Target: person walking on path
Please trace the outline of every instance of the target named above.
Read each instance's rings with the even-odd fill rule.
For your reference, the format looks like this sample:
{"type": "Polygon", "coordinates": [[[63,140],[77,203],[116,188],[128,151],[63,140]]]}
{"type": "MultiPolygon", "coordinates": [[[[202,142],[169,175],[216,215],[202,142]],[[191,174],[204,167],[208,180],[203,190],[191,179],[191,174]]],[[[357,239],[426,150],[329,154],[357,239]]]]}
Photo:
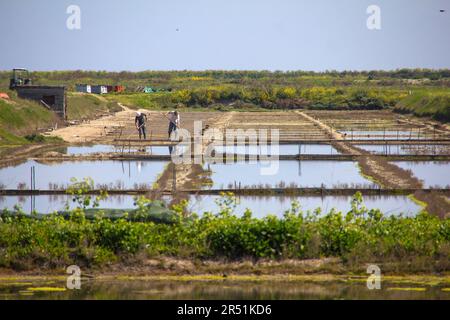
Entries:
{"type": "Polygon", "coordinates": [[[169,120],[168,135],[169,139],[170,139],[172,132],[176,132],[180,125],[180,117],[177,111],[171,111],[167,113],[167,117],[169,120]]]}
{"type": "Polygon", "coordinates": [[[147,118],[146,114],[142,113],[138,111],[137,113],[136,111],[135,124],[139,134],[139,139],[142,139],[142,135],[145,141],[146,139],[146,124],[147,118]]]}

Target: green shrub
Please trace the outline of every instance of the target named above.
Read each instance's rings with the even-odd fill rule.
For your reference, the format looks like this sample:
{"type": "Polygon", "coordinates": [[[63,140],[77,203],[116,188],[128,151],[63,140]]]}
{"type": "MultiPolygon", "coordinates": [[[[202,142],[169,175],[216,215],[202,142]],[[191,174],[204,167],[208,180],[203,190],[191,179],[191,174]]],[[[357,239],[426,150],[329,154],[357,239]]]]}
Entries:
{"type": "MultiPolygon", "coordinates": [[[[303,213],[296,202],[282,217],[269,216],[255,219],[248,211],[241,217],[234,215],[232,196],[228,195],[222,200],[219,214],[206,213],[201,217],[184,217],[180,214],[178,220],[171,224],[131,221],[125,216],[119,219],[110,219],[100,215],[88,220],[84,214],[84,202],[68,216],[53,214],[42,216],[26,215],[18,208],[12,211],[4,210],[0,215],[0,267],[24,268],[28,265],[58,266],[73,263],[92,265],[99,265],[137,254],[154,255],[172,255],[180,257],[204,257],[238,259],[243,257],[254,258],[301,258],[340,257],[345,260],[360,254],[360,259],[366,261],[411,259],[419,257],[430,263],[436,258],[448,254],[450,245],[450,219],[443,219],[423,213],[413,217],[397,216],[385,216],[378,210],[368,210],[363,204],[361,195],[357,193],[352,201],[352,208],[347,214],[333,210],[325,215],[319,211],[303,213]]],[[[179,213],[183,211],[181,207],[176,209],[179,213]]]]}
{"type": "Polygon", "coordinates": [[[41,143],[45,141],[45,137],[43,135],[39,134],[32,134],[30,135],[26,135],[25,138],[27,140],[30,142],[37,143],[41,143]]]}

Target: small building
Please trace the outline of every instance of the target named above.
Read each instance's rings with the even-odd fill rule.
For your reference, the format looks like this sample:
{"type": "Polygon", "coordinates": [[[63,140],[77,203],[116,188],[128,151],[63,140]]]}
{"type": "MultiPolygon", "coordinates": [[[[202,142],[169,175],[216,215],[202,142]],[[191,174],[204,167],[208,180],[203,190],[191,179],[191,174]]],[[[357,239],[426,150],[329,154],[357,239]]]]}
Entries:
{"type": "Polygon", "coordinates": [[[104,94],[108,93],[107,86],[105,85],[95,85],[91,86],[91,93],[98,94],[104,94]]]}
{"type": "Polygon", "coordinates": [[[66,119],[67,112],[66,97],[66,87],[62,86],[46,86],[26,85],[21,86],[17,86],[14,88],[20,98],[34,100],[42,104],[57,113],[61,118],[66,119]]]}
{"type": "Polygon", "coordinates": [[[76,91],[79,92],[87,93],[91,93],[91,85],[85,84],[77,84],[76,87],[76,91]]]}
{"type": "Polygon", "coordinates": [[[122,85],[117,85],[115,86],[114,87],[114,92],[123,92],[125,91],[125,87],[122,85]]]}

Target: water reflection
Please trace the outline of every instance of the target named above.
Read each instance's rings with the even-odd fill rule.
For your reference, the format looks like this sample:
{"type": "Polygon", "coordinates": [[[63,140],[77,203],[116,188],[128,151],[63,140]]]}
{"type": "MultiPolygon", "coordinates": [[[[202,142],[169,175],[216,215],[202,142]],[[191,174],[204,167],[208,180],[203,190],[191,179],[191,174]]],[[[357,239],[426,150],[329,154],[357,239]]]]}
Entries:
{"type": "MultiPolygon", "coordinates": [[[[319,207],[323,213],[329,212],[333,208],[339,211],[348,212],[351,208],[350,203],[352,196],[298,196],[294,197],[290,196],[237,196],[233,198],[235,202],[234,213],[240,216],[244,213],[247,208],[251,210],[254,216],[260,218],[265,216],[271,214],[281,217],[285,211],[290,209],[293,201],[297,201],[304,212],[309,211],[313,211],[319,207]]],[[[0,196],[0,210],[6,208],[13,210],[17,204],[28,213],[34,209],[40,213],[49,213],[63,210],[67,204],[71,208],[75,208],[77,204],[72,201],[72,197],[67,195],[42,195],[38,196],[0,196]]],[[[421,210],[420,206],[406,196],[364,196],[364,205],[369,209],[380,209],[385,215],[396,215],[402,213],[405,215],[415,215],[421,210]]],[[[217,195],[192,195],[188,198],[189,202],[187,207],[188,211],[201,215],[205,212],[217,213],[220,209],[217,202],[224,198],[217,195]]],[[[110,209],[133,209],[136,207],[133,195],[113,195],[99,202],[99,208],[110,209]]],[[[172,200],[168,195],[163,198],[168,205],[172,200]]]]}
{"type": "MultiPolygon", "coordinates": [[[[313,211],[319,208],[323,214],[328,213],[333,208],[342,212],[347,212],[351,210],[351,203],[352,196],[300,196],[292,197],[286,196],[233,196],[235,202],[234,213],[241,216],[249,208],[255,217],[261,218],[270,214],[282,217],[285,211],[291,209],[293,201],[299,202],[302,212],[313,211]]],[[[364,205],[369,209],[380,209],[385,215],[397,215],[401,213],[405,215],[415,215],[423,209],[416,203],[406,196],[364,196],[364,205]]],[[[222,198],[217,195],[207,195],[197,196],[193,195],[190,198],[188,209],[199,214],[206,212],[216,213],[219,209],[217,202],[222,198]]]]}
{"type": "MultiPolygon", "coordinates": [[[[32,292],[29,288],[41,286],[39,282],[21,284],[16,281],[12,286],[4,282],[0,284],[0,299],[100,299],[104,300],[111,299],[212,299],[221,299],[225,300],[236,299],[260,300],[265,299],[269,300],[282,299],[450,299],[450,294],[442,290],[441,286],[414,285],[422,290],[391,290],[402,286],[384,281],[381,290],[368,290],[364,281],[236,281],[181,281],[109,280],[105,281],[94,280],[81,283],[81,290],[68,290],[57,292],[32,292]]],[[[66,287],[64,282],[44,285],[51,286],[61,288],[66,287]]]]}
{"type": "Polygon", "coordinates": [[[450,146],[446,145],[422,145],[396,144],[394,145],[388,144],[386,145],[355,145],[358,147],[370,152],[370,153],[375,154],[401,155],[419,155],[423,154],[430,155],[436,155],[443,154],[445,155],[450,154],[450,146]]]}
{"type": "Polygon", "coordinates": [[[339,130],[339,132],[345,135],[346,139],[363,140],[400,140],[423,139],[431,139],[446,138],[449,136],[445,134],[437,134],[433,132],[415,129],[416,130],[339,130]]]}
{"type": "Polygon", "coordinates": [[[268,145],[219,145],[214,147],[214,150],[218,153],[238,154],[251,155],[286,155],[309,154],[320,154],[327,155],[340,154],[333,146],[324,144],[292,144],[272,145],[268,145]]]}
{"type": "Polygon", "coordinates": [[[211,178],[213,181],[212,189],[232,188],[239,184],[243,187],[282,187],[286,186],[315,187],[373,187],[377,185],[366,179],[360,175],[356,162],[348,161],[315,161],[311,160],[299,161],[288,161],[258,161],[227,163],[205,164],[206,168],[212,172],[211,178]],[[274,168],[279,168],[274,172],[275,174],[262,175],[264,168],[274,168]]]}
{"type": "Polygon", "coordinates": [[[171,155],[173,151],[175,155],[180,155],[184,153],[187,149],[187,147],[182,145],[172,146],[143,146],[145,147],[137,146],[125,146],[111,145],[95,144],[97,145],[77,146],[70,146],[64,149],[54,149],[56,151],[70,155],[88,155],[98,153],[128,153],[143,152],[154,155],[171,155]]]}
{"type": "Polygon", "coordinates": [[[450,188],[450,162],[446,161],[428,161],[420,162],[404,161],[399,162],[395,162],[394,164],[402,168],[407,170],[411,170],[414,176],[423,181],[426,188],[434,187],[445,188],[450,188]]]}
{"type": "Polygon", "coordinates": [[[93,179],[97,187],[105,187],[118,189],[129,188],[134,188],[139,189],[145,185],[148,187],[155,181],[159,173],[163,171],[164,167],[167,162],[163,161],[113,161],[109,160],[105,161],[80,161],[56,163],[37,162],[33,160],[30,160],[21,164],[4,168],[0,168],[0,182],[7,188],[29,188],[30,174],[30,168],[35,165],[36,171],[36,189],[60,189],[70,184],[70,180],[73,176],[80,180],[85,177],[89,177],[93,179]]]}

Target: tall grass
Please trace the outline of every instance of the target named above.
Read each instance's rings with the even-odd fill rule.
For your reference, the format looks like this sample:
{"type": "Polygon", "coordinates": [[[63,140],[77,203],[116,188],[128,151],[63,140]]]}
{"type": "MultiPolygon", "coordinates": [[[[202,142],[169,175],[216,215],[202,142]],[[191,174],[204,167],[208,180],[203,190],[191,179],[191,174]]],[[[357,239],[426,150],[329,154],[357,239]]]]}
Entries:
{"type": "Polygon", "coordinates": [[[418,116],[429,116],[436,120],[448,122],[450,121],[450,91],[435,91],[437,90],[429,91],[421,90],[408,96],[397,103],[395,110],[399,112],[407,112],[412,113],[418,116]]]}

